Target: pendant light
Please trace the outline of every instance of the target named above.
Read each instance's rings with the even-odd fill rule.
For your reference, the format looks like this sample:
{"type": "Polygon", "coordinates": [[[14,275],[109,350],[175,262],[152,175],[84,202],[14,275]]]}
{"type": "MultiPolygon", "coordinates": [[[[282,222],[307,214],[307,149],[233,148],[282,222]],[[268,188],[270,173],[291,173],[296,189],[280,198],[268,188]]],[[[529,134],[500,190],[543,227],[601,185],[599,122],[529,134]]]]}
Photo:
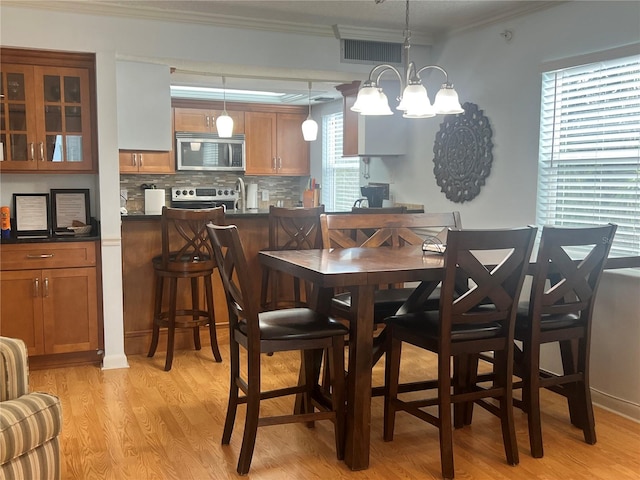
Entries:
{"type": "Polygon", "coordinates": [[[303,136],[305,141],[314,141],[317,139],[318,125],[316,121],[311,118],[311,108],[310,104],[311,88],[311,82],[308,82],[308,116],[306,120],[302,124],[302,128],[303,136]]]}
{"type": "Polygon", "coordinates": [[[224,76],[222,77],[223,89],[223,111],[222,115],[218,116],[216,120],[216,127],[219,137],[223,138],[227,138],[232,137],[233,133],[233,120],[228,114],[226,110],[226,80],[224,76]]]}

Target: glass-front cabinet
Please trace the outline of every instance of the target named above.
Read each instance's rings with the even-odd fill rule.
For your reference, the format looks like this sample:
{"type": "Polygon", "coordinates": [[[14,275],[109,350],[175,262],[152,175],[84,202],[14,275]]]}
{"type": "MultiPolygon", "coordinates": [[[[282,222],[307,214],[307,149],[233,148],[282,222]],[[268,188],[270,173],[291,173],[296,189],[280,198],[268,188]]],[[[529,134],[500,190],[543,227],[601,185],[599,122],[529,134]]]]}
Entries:
{"type": "Polygon", "coordinates": [[[2,150],[0,170],[5,171],[90,171],[94,168],[92,156],[90,79],[88,69],[2,63],[0,79],[0,138],[2,150]]]}

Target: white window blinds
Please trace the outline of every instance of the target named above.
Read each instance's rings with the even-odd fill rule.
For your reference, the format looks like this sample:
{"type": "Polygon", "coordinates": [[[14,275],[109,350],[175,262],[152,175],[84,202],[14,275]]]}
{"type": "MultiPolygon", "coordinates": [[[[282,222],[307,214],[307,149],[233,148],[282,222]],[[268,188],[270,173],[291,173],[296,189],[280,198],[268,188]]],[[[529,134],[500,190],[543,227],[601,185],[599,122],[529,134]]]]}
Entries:
{"type": "Polygon", "coordinates": [[[541,225],[583,226],[611,222],[618,226],[611,255],[640,255],[640,55],[543,73],[539,159],[537,223],[541,225]]]}
{"type": "Polygon", "coordinates": [[[325,206],[325,210],[329,212],[344,211],[350,211],[355,201],[360,197],[359,182],[359,157],[342,157],[343,145],[343,114],[341,112],[323,116],[322,138],[323,142],[323,165],[322,188],[322,201],[325,206]]]}

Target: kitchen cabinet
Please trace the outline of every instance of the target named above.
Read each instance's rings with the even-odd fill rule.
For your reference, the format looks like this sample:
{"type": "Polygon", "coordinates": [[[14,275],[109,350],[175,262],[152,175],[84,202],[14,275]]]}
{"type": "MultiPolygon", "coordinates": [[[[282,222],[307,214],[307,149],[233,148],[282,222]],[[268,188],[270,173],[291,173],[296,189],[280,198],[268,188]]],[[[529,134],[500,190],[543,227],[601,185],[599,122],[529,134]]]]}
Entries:
{"type": "Polygon", "coordinates": [[[119,150],[119,165],[120,173],[175,173],[175,165],[173,151],[162,152],[158,151],[119,150]]]}
{"type": "Polygon", "coordinates": [[[166,65],[124,61],[117,61],[116,66],[118,137],[118,144],[121,150],[168,151],[172,149],[171,99],[170,84],[170,68],[166,65]]]}
{"type": "MultiPolygon", "coordinates": [[[[217,109],[191,108],[174,108],[174,124],[176,132],[211,133],[217,134],[215,123],[218,116],[222,115],[223,110],[217,109]]],[[[245,134],[245,114],[243,111],[227,110],[227,114],[234,120],[233,134],[245,134]]]]}
{"type": "Polygon", "coordinates": [[[66,54],[59,56],[55,53],[44,53],[2,48],[2,62],[0,66],[1,81],[0,104],[2,123],[0,134],[4,161],[0,162],[0,171],[19,172],[85,172],[94,171],[97,165],[95,139],[93,135],[95,122],[93,105],[94,63],[83,54],[66,54]],[[37,63],[44,59],[43,55],[50,55],[46,62],[37,63]],[[65,66],[83,64],[88,66],[65,66]]]}
{"type": "Polygon", "coordinates": [[[352,111],[351,108],[355,102],[359,88],[360,82],[356,80],[350,84],[345,84],[335,87],[343,94],[343,156],[389,157],[405,155],[407,150],[407,133],[410,127],[399,111],[389,116],[364,116],[352,111]]]}
{"type": "Polygon", "coordinates": [[[97,241],[78,242],[7,244],[1,245],[1,267],[0,290],[1,312],[0,335],[23,339],[27,345],[30,357],[48,356],[49,365],[60,365],[59,355],[66,355],[66,359],[75,363],[79,361],[98,362],[101,337],[99,300],[101,296],[97,268],[97,241]]]}
{"type": "Polygon", "coordinates": [[[303,140],[301,125],[306,118],[306,114],[290,113],[260,112],[245,112],[246,145],[246,175],[277,175],[305,176],[310,174],[309,156],[309,143],[303,140]]]}

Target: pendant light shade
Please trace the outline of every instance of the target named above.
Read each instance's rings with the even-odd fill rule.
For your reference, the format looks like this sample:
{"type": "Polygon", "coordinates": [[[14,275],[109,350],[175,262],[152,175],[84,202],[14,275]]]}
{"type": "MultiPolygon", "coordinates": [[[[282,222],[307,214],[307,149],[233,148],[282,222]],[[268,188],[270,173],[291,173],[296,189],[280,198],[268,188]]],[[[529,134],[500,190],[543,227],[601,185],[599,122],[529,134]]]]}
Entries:
{"type": "Polygon", "coordinates": [[[309,92],[308,99],[308,116],[306,120],[302,124],[302,129],[303,137],[305,141],[314,141],[317,139],[318,125],[316,121],[312,119],[311,114],[310,98],[311,92],[311,82],[308,82],[308,88],[309,92]]]}
{"type": "Polygon", "coordinates": [[[226,80],[224,76],[222,77],[223,87],[223,113],[216,120],[216,127],[219,137],[223,138],[227,138],[232,137],[233,133],[233,120],[228,114],[226,110],[226,80]]]}

